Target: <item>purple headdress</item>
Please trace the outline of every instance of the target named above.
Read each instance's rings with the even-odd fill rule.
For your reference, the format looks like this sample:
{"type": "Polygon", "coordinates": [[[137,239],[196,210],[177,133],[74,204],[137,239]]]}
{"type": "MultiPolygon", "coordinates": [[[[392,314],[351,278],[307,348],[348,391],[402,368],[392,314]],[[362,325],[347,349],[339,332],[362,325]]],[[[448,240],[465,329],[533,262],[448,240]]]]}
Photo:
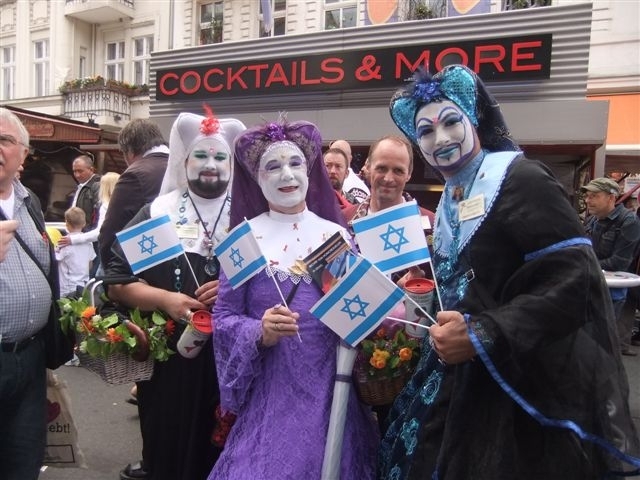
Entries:
{"type": "Polygon", "coordinates": [[[335,200],[335,195],[322,160],[322,138],[316,126],[306,121],[287,122],[282,116],[278,121],[250,128],[236,138],[234,148],[234,160],[235,164],[232,191],[230,228],[234,227],[246,218],[250,219],[269,210],[268,203],[264,196],[258,183],[260,159],[268,147],[275,143],[285,141],[292,142],[302,151],[307,162],[307,171],[309,183],[306,199],[307,208],[321,217],[344,226],[344,219],[335,200]]]}

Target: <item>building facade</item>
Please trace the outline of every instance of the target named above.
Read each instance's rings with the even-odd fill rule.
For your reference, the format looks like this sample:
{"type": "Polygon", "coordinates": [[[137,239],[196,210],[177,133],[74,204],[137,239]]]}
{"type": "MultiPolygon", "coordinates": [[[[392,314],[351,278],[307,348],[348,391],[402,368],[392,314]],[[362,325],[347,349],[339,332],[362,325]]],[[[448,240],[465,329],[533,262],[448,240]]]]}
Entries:
{"type": "MultiPolygon", "coordinates": [[[[226,52],[237,51],[239,57],[260,56],[259,38],[270,51],[278,51],[278,37],[286,36],[289,46],[298,37],[304,42],[310,33],[322,37],[324,31],[340,29],[351,30],[361,27],[436,18],[434,25],[448,26],[445,17],[466,16],[476,22],[491,22],[488,16],[478,17],[477,13],[498,13],[510,9],[589,4],[581,0],[479,0],[472,2],[432,0],[170,0],[159,2],[147,0],[0,0],[0,104],[85,123],[89,126],[99,125],[103,133],[98,147],[79,142],[67,142],[71,149],[66,153],[49,126],[38,125],[31,131],[36,154],[61,149],[58,155],[62,164],[75,154],[75,148],[95,151],[100,170],[123,169],[123,165],[116,148],[105,144],[114,143],[118,130],[131,119],[153,115],[150,106],[156,101],[155,74],[151,66],[154,56],[169,52],[189,51],[194,63],[213,47],[193,48],[202,45],[222,43],[226,52]]],[[[635,163],[640,159],[640,49],[640,3],[623,0],[594,0],[591,5],[590,47],[586,95],[592,101],[607,101],[609,117],[605,144],[594,158],[590,174],[599,175],[606,171],[636,171],[635,163]]],[[[362,138],[355,146],[365,151],[370,139],[362,138]]],[[[481,26],[475,26],[474,34],[490,36],[490,30],[484,33],[481,26]]]]}

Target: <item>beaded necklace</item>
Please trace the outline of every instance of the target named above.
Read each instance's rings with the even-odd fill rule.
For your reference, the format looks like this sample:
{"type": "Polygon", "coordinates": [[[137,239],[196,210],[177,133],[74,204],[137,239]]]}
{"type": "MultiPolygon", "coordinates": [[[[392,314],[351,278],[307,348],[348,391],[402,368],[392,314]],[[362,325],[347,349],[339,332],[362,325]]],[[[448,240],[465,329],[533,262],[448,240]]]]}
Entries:
{"type": "Polygon", "coordinates": [[[207,229],[208,222],[205,222],[188,190],[181,195],[181,205],[179,209],[179,223],[184,224],[188,222],[185,216],[187,199],[189,199],[195,211],[198,218],[196,222],[202,224],[204,236],[202,243],[203,248],[207,249],[207,260],[204,269],[207,274],[211,276],[217,275],[219,271],[219,262],[213,252],[213,248],[215,244],[215,235],[216,229],[220,220],[226,204],[229,199],[229,194],[225,196],[211,231],[207,229]]]}

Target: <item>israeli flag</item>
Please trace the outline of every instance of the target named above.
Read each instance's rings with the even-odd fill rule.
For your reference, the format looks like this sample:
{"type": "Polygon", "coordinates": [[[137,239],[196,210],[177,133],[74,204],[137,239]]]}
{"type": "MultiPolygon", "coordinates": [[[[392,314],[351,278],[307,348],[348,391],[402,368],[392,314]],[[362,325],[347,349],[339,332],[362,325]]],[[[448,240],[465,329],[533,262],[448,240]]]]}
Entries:
{"type": "Polygon", "coordinates": [[[355,237],[362,255],[376,265],[383,273],[388,274],[429,261],[430,255],[423,229],[422,220],[416,200],[400,204],[366,216],[354,221],[353,226],[355,237]]]}
{"type": "Polygon", "coordinates": [[[267,264],[266,258],[262,254],[258,244],[253,234],[249,222],[245,220],[229,232],[228,236],[213,249],[230,283],[234,289],[240,286],[265,268],[267,264]]]}
{"type": "Polygon", "coordinates": [[[353,347],[356,345],[374,330],[404,296],[403,291],[399,288],[365,258],[359,257],[349,272],[343,276],[309,311],[353,347]]]}
{"type": "Polygon", "coordinates": [[[184,253],[184,249],[168,215],[153,217],[115,234],[134,274],[141,272],[170,259],[174,258],[184,253]]]}

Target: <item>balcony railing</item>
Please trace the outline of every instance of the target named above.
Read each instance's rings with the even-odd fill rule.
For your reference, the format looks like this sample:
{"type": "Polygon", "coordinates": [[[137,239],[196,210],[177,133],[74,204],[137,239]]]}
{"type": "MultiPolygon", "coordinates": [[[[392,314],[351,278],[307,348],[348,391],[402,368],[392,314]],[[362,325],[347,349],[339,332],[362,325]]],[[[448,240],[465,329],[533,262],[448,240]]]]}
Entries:
{"type": "Polygon", "coordinates": [[[117,120],[121,119],[125,120],[129,120],[131,116],[130,93],[121,91],[107,87],[98,87],[94,88],[66,92],[63,94],[64,98],[64,115],[70,118],[79,118],[86,119],[89,113],[95,114],[99,117],[112,117],[117,120]]]}
{"type": "Polygon", "coordinates": [[[65,0],[65,15],[90,23],[100,24],[113,22],[125,17],[133,18],[134,10],[134,0],[65,0]]]}

